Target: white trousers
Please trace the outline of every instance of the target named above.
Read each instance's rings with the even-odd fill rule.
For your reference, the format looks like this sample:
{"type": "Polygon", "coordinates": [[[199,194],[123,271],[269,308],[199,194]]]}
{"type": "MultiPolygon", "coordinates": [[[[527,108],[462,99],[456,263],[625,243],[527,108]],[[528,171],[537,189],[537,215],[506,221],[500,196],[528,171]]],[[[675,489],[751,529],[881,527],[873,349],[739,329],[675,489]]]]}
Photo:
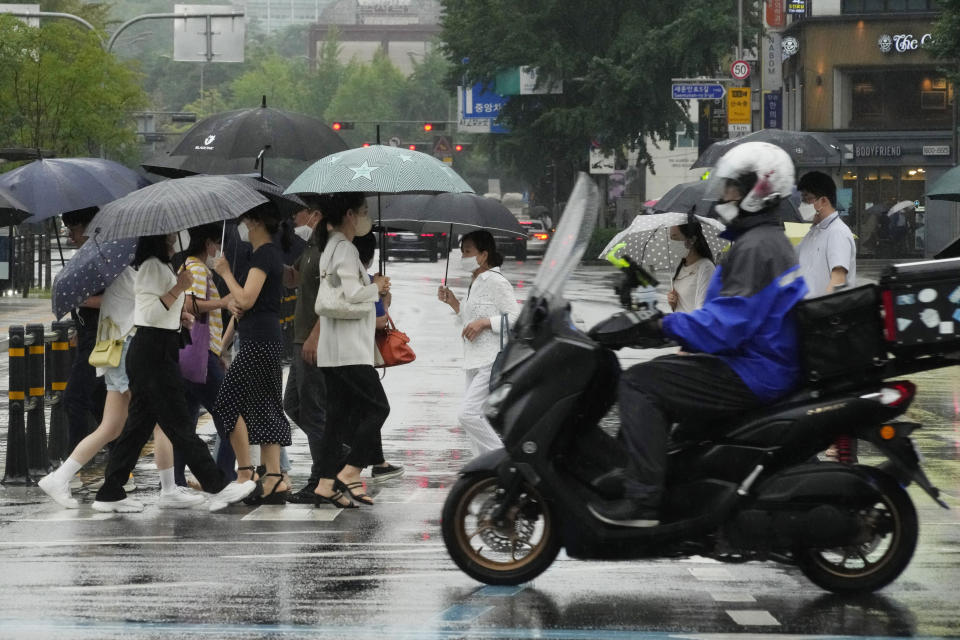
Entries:
{"type": "Polygon", "coordinates": [[[486,452],[502,448],[502,442],[483,414],[482,409],[483,404],[489,394],[489,384],[492,364],[484,367],[466,370],[466,385],[460,413],[459,420],[470,440],[474,458],[486,452]]]}

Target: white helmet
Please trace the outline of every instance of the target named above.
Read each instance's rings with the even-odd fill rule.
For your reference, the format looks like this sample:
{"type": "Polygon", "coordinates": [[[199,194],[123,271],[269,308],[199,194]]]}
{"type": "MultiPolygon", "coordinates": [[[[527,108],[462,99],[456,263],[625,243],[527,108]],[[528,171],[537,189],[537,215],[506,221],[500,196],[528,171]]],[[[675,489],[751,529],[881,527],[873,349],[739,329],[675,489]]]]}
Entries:
{"type": "Polygon", "coordinates": [[[740,210],[753,213],[775,206],[779,201],[792,193],[795,180],[795,169],[790,156],[782,149],[772,144],[764,142],[749,142],[735,146],[720,158],[710,177],[711,182],[707,190],[707,198],[720,200],[729,180],[738,183],[746,194],[738,204],[716,205],[717,214],[728,223],[737,217],[740,210]]]}

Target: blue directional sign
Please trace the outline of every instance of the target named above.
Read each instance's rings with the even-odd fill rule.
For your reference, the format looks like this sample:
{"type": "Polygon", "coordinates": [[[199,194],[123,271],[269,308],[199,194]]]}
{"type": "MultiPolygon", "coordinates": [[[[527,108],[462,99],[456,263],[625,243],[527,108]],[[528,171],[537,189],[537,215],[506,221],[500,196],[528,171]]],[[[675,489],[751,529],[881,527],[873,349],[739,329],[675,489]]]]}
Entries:
{"type": "Polygon", "coordinates": [[[676,83],[672,85],[672,98],[676,100],[705,99],[722,99],[725,95],[725,88],[722,84],[716,83],[702,83],[698,84],[694,83],[676,83]]]}
{"type": "Polygon", "coordinates": [[[507,102],[508,98],[500,95],[487,88],[480,82],[470,87],[463,88],[462,105],[462,112],[461,116],[465,119],[496,119],[500,111],[507,102]]]}

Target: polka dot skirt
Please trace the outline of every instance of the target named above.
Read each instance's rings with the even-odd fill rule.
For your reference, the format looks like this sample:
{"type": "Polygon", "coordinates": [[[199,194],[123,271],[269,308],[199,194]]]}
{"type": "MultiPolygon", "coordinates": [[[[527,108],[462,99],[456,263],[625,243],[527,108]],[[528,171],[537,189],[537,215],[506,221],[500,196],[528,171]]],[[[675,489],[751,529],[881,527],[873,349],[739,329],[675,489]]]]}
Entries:
{"type": "Polygon", "coordinates": [[[281,360],[283,348],[281,342],[269,342],[241,339],[239,353],[227,371],[216,401],[216,408],[222,418],[224,426],[229,433],[233,431],[239,416],[243,416],[247,426],[250,444],[279,444],[288,447],[291,443],[291,433],[289,424],[282,408],[281,394],[282,378],[281,360]]]}

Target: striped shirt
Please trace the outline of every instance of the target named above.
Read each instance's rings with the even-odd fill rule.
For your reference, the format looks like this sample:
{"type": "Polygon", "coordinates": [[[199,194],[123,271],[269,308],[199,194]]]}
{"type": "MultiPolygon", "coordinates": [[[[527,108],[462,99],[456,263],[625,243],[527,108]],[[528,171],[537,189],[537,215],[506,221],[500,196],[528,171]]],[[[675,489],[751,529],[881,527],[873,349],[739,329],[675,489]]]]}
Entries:
{"type": "MultiPolygon", "coordinates": [[[[186,293],[194,295],[197,300],[219,300],[220,296],[217,288],[213,282],[207,265],[195,257],[191,256],[185,260],[184,268],[189,270],[193,277],[191,286],[186,293]]],[[[223,328],[221,308],[217,308],[208,312],[210,337],[209,350],[219,357],[221,353],[223,328]]],[[[185,305],[185,310],[191,313],[193,312],[189,305],[185,305]]]]}

